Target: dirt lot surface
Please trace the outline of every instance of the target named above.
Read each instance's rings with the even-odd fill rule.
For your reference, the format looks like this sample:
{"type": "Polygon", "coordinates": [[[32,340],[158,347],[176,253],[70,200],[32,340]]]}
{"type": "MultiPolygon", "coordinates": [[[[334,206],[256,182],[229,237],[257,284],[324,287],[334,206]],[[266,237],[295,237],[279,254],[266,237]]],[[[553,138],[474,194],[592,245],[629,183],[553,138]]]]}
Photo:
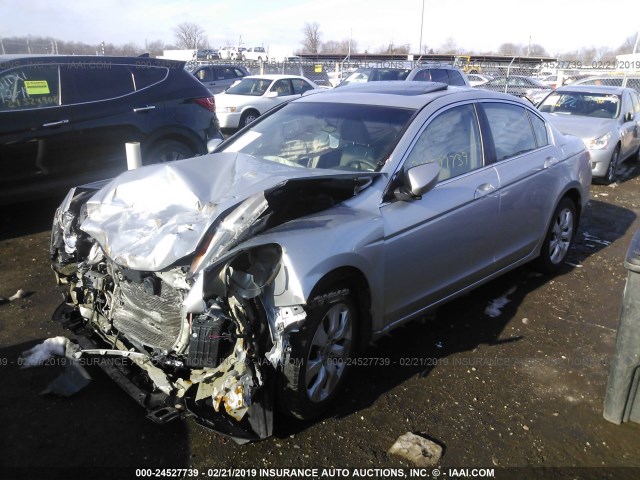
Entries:
{"type": "Polygon", "coordinates": [[[148,421],[139,407],[95,366],[89,369],[94,381],[83,391],[69,399],[39,394],[62,369],[56,365],[19,369],[18,355],[47,338],[65,334],[50,318],[62,295],[55,283],[48,259],[49,228],[57,200],[2,209],[0,213],[0,297],[8,297],[23,288],[28,297],[0,305],[0,478],[136,478],[136,469],[193,468],[185,478],[288,478],[315,475],[321,478],[358,476],[398,478],[416,476],[408,462],[387,452],[398,436],[408,432],[420,433],[444,447],[438,471],[419,471],[421,478],[472,478],[476,475],[499,478],[640,478],[640,423],[611,424],[602,418],[603,400],[615,344],[616,328],[626,275],[623,260],[633,233],[640,227],[640,167],[623,165],[622,180],[611,186],[595,186],[564,273],[551,277],[538,275],[529,267],[521,268],[440,309],[434,317],[409,324],[371,346],[363,355],[366,365],[353,367],[346,393],[324,419],[304,424],[277,415],[275,436],[263,442],[241,446],[199,426],[190,419],[161,426],[148,421]],[[494,318],[485,312],[490,302],[506,294],[509,301],[494,318]]]}

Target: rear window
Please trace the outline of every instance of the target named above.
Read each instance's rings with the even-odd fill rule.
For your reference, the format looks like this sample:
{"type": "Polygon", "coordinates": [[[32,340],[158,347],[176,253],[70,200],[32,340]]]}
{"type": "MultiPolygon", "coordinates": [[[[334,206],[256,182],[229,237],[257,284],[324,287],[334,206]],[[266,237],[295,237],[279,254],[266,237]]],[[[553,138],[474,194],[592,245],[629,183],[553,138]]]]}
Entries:
{"type": "Polygon", "coordinates": [[[146,88],[162,81],[168,76],[168,69],[164,67],[157,67],[138,66],[134,67],[128,67],[132,69],[134,77],[134,87],[136,91],[146,88]]]}
{"type": "Polygon", "coordinates": [[[466,84],[463,78],[461,73],[455,70],[449,70],[448,72],[449,80],[449,84],[453,86],[466,86],[466,84]]]}
{"type": "Polygon", "coordinates": [[[135,91],[134,76],[130,69],[122,65],[102,64],[88,64],[83,62],[61,65],[61,98],[62,104],[73,104],[104,100],[129,94],[135,91]],[[99,69],[98,65],[103,65],[99,69]]]}

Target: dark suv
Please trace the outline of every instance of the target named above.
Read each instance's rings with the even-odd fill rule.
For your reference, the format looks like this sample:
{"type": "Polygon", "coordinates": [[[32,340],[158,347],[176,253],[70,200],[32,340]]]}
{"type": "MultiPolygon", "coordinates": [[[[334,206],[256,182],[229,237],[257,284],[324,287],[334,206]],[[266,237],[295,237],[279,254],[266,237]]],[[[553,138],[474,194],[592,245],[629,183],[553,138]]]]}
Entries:
{"type": "Polygon", "coordinates": [[[221,137],[215,111],[214,98],[206,88],[185,70],[183,62],[131,57],[0,55],[0,196],[0,205],[65,191],[69,186],[112,177],[126,169],[125,142],[141,142],[143,164],[172,160],[207,153],[221,137]]]}

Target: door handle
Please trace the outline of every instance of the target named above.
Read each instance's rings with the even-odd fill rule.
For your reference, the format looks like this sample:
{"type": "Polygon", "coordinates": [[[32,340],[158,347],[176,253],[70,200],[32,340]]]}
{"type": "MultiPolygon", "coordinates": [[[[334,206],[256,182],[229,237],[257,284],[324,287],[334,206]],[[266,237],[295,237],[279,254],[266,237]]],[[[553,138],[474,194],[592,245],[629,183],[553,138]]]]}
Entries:
{"type": "Polygon", "coordinates": [[[489,183],[485,183],[477,187],[474,194],[474,199],[477,199],[483,197],[496,190],[496,189],[493,185],[489,183]]]}
{"type": "Polygon", "coordinates": [[[544,162],[544,167],[545,169],[549,168],[558,163],[559,160],[557,158],[553,157],[547,157],[544,162]]]}
{"type": "Polygon", "coordinates": [[[152,106],[148,106],[135,108],[133,110],[134,113],[139,113],[154,110],[156,107],[154,105],[150,105],[152,106]]]}
{"type": "Polygon", "coordinates": [[[42,125],[45,128],[47,128],[59,126],[69,123],[69,120],[67,119],[63,119],[65,120],[62,120],[54,122],[46,123],[42,125]]]}

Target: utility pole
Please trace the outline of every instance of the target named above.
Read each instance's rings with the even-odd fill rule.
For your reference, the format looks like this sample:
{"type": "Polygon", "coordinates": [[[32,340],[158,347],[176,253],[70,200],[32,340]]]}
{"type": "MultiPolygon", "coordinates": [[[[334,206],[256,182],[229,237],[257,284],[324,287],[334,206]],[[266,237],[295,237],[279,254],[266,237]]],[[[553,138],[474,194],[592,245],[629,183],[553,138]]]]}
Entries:
{"type": "Polygon", "coordinates": [[[424,14],[424,10],[425,4],[424,0],[422,2],[422,6],[421,25],[420,32],[419,51],[419,58],[422,54],[422,46],[423,34],[424,14]]]}
{"type": "Polygon", "coordinates": [[[2,39],[0,37],[0,45],[2,52],[3,55],[6,54],[5,51],[2,39]]]}

